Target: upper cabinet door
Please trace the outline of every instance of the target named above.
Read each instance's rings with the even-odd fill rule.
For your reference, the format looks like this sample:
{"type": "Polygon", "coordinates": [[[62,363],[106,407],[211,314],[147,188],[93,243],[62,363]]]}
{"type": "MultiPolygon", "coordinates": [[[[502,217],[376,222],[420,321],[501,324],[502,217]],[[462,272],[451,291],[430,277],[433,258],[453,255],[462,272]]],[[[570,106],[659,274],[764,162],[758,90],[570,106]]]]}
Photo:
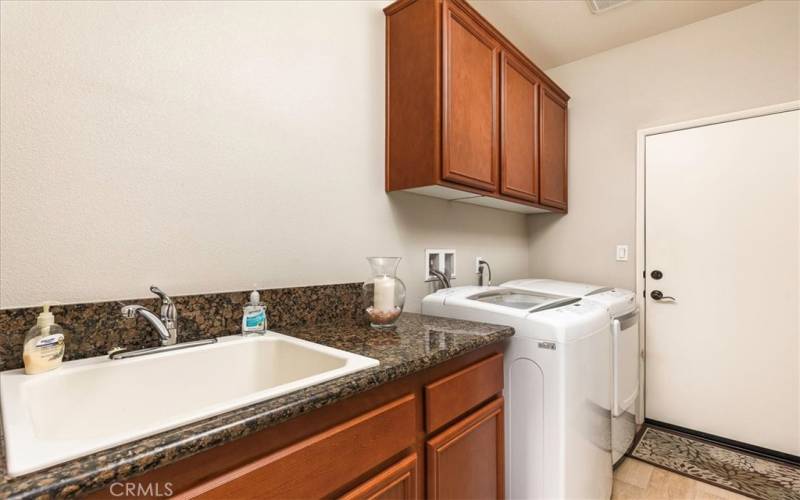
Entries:
{"type": "Polygon", "coordinates": [[[562,209],[567,209],[567,103],[542,85],[540,95],[540,143],[541,147],[540,164],[540,202],[545,205],[562,209]]]}
{"type": "Polygon", "coordinates": [[[497,75],[499,44],[488,32],[471,20],[465,12],[448,1],[444,3],[443,75],[443,138],[442,179],[491,192],[497,192],[498,150],[498,120],[497,75]]]}
{"type": "Polygon", "coordinates": [[[540,83],[524,65],[509,53],[503,51],[501,65],[501,121],[500,192],[505,195],[534,202],[538,202],[539,186],[539,134],[538,111],[540,83]]]}

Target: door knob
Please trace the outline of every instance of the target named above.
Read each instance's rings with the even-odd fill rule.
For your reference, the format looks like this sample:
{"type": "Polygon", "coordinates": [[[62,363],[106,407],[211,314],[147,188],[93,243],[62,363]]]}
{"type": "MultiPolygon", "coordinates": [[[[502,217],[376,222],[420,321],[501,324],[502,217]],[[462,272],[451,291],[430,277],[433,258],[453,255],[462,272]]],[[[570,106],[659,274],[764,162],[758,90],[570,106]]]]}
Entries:
{"type": "Polygon", "coordinates": [[[676,301],[676,297],[666,296],[659,290],[653,290],[650,295],[653,300],[659,301],[663,299],[672,300],[672,301],[676,301]]]}
{"type": "Polygon", "coordinates": [[[651,273],[651,277],[656,280],[660,280],[663,276],[663,273],[659,270],[653,270],[651,273]]]}

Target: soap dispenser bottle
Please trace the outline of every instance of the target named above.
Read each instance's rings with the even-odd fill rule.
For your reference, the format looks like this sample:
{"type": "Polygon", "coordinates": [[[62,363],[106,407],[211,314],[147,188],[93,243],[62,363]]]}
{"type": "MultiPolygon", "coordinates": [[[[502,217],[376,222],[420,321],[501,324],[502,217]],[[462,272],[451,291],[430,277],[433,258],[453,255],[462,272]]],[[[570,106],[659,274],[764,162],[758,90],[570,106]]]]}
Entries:
{"type": "Polygon", "coordinates": [[[243,310],[242,331],[242,335],[261,334],[267,333],[266,305],[260,301],[260,296],[258,290],[253,290],[250,295],[250,302],[245,305],[243,310]]]}
{"type": "Polygon", "coordinates": [[[51,303],[44,303],[42,312],[37,316],[37,324],[29,330],[24,339],[23,356],[25,374],[36,374],[52,370],[60,366],[64,355],[65,346],[63,329],[54,320],[54,316],[49,310],[51,303]]]}

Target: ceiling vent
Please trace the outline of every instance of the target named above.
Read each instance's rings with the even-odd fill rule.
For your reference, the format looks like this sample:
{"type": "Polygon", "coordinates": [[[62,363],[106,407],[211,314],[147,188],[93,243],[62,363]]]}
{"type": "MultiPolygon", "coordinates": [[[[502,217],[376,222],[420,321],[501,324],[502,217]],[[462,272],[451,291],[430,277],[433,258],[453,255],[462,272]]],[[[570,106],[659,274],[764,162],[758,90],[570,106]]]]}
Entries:
{"type": "Polygon", "coordinates": [[[618,7],[631,2],[633,0],[587,0],[589,7],[593,14],[601,14],[618,7]]]}

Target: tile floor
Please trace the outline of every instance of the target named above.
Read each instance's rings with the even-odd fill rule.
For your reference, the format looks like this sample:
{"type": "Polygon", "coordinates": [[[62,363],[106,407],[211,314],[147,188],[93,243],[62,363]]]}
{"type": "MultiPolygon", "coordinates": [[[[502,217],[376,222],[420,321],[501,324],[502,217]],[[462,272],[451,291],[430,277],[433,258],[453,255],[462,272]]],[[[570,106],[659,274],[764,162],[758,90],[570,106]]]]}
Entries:
{"type": "Polygon", "coordinates": [[[656,467],[644,462],[628,457],[614,472],[612,500],[648,500],[652,499],[665,500],[714,500],[747,499],[746,497],[706,483],[694,480],[678,474],[656,467]]]}

